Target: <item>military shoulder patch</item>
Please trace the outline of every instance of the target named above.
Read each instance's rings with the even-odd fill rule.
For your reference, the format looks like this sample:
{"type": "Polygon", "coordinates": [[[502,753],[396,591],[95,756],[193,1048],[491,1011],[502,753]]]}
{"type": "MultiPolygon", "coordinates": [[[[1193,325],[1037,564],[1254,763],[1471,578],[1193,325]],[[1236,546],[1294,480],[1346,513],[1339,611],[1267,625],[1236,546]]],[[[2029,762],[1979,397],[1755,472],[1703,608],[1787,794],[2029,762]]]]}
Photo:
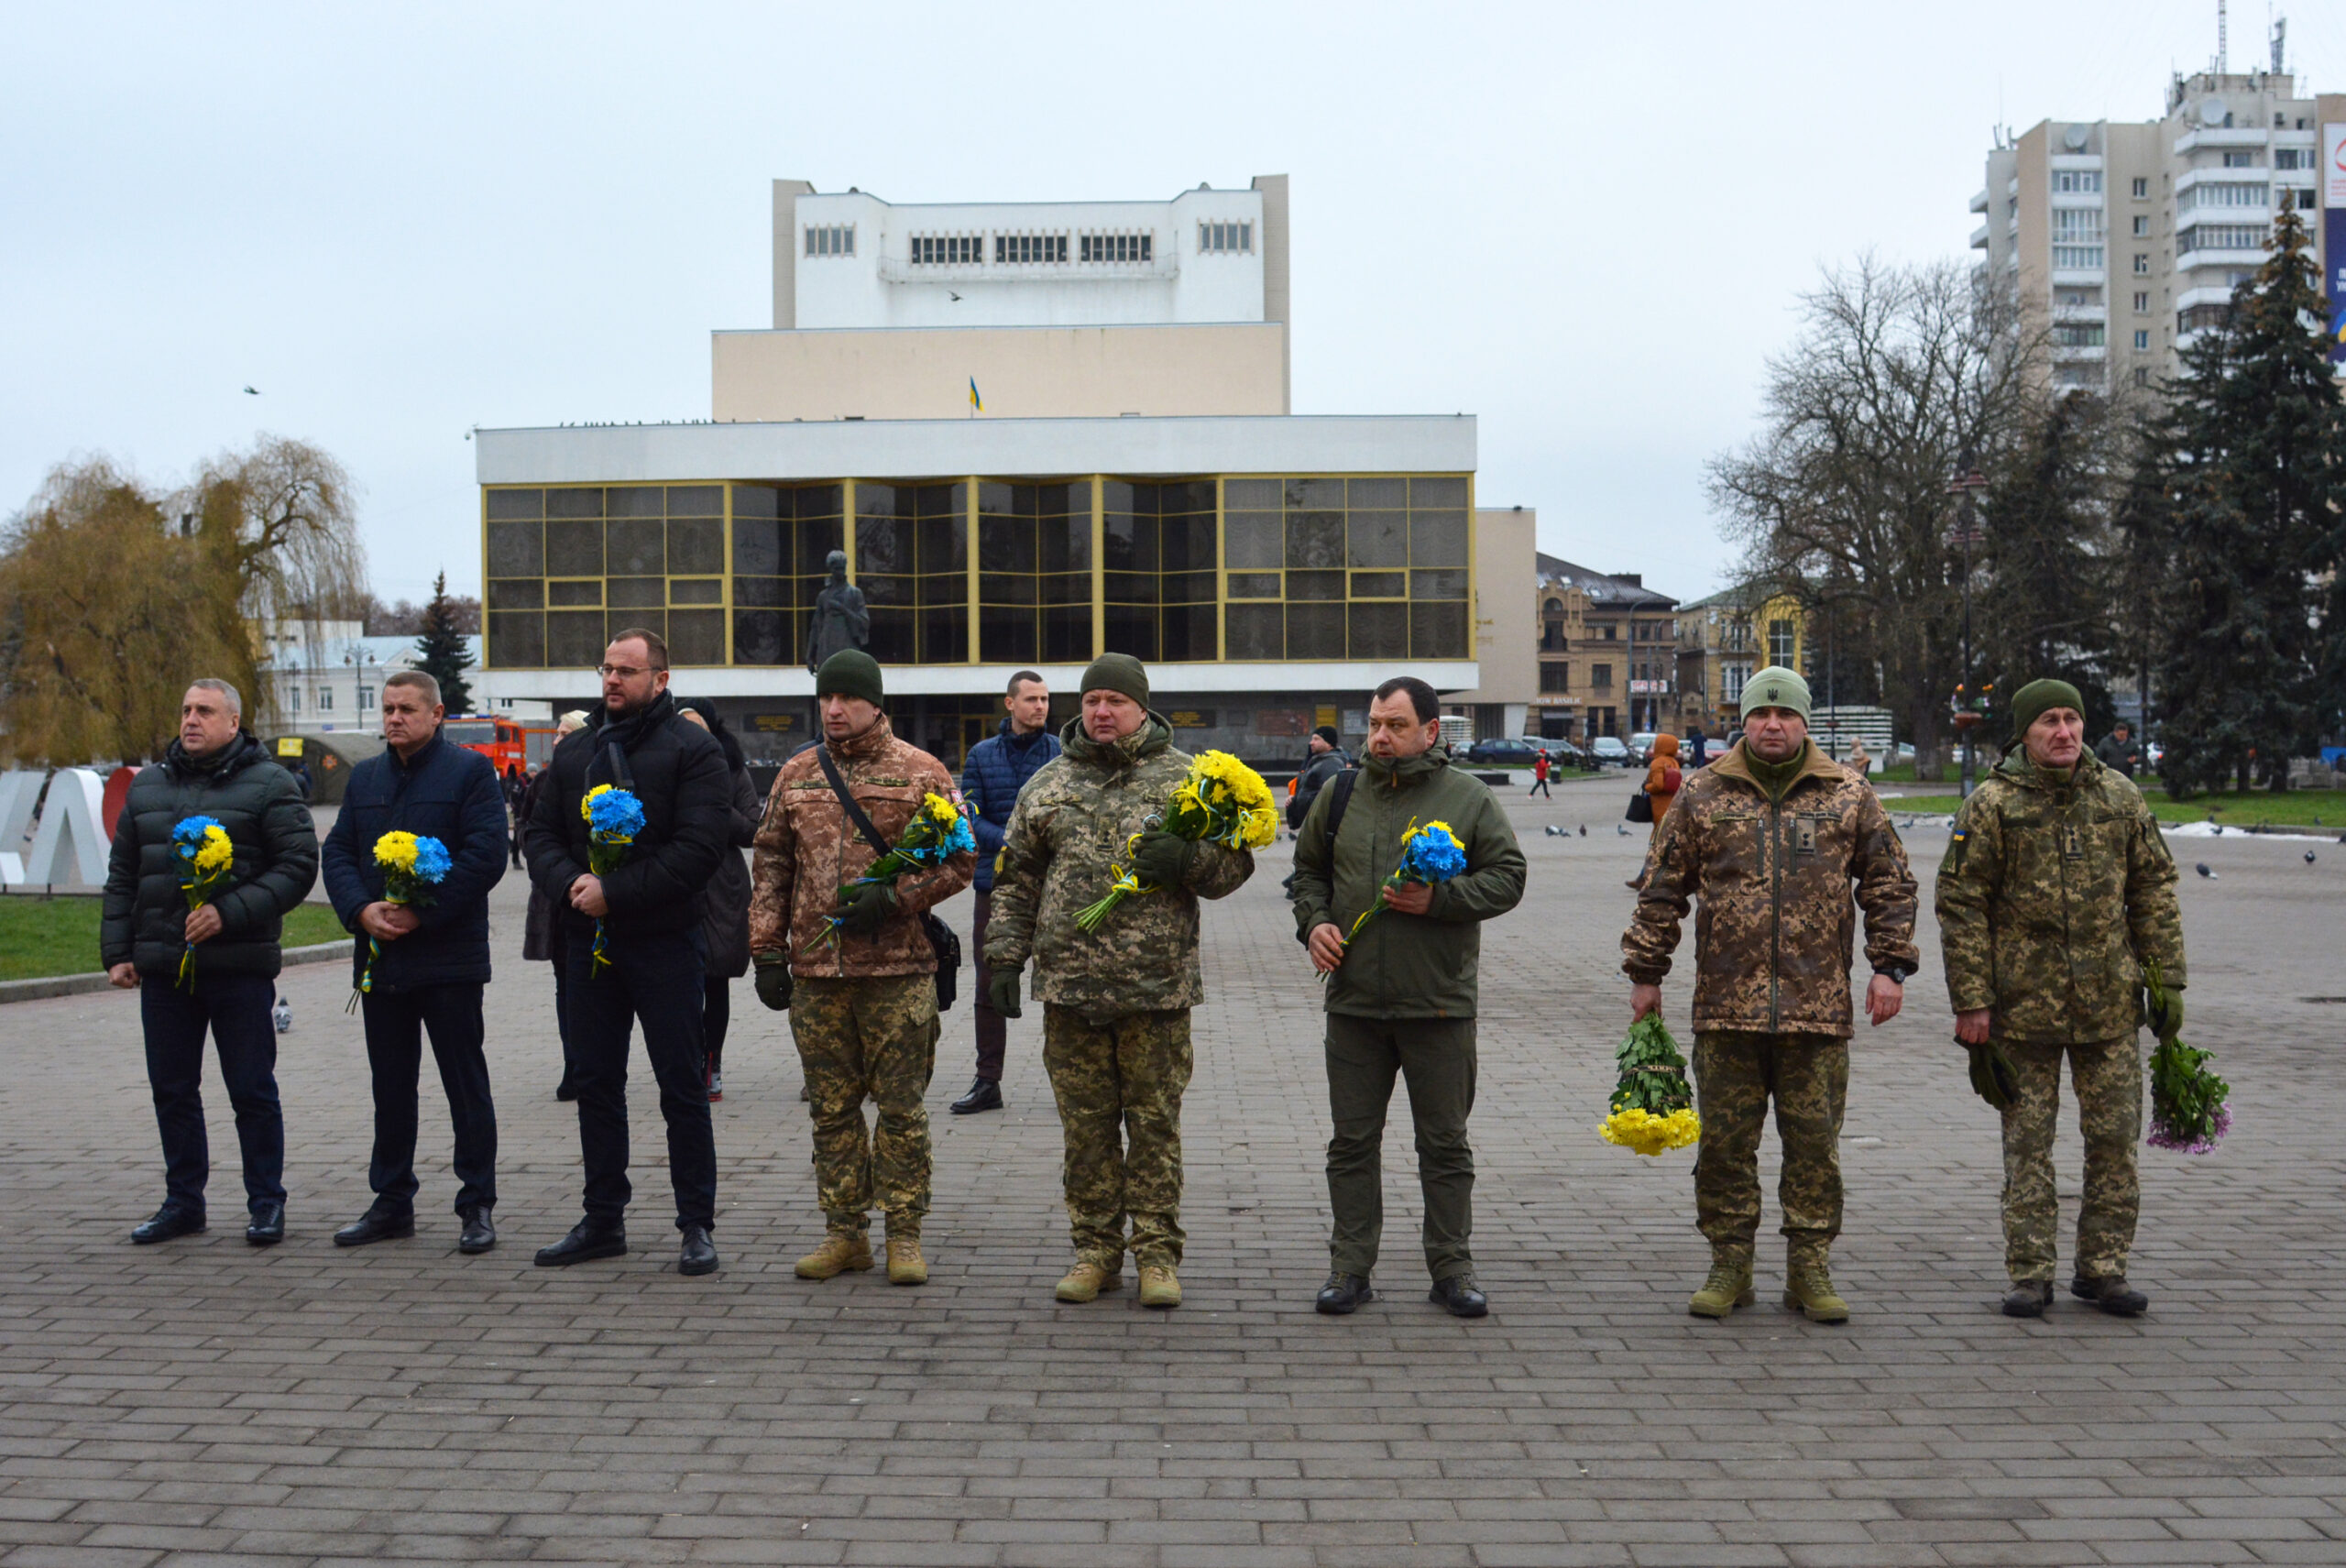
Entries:
{"type": "Polygon", "coordinates": [[[1957,874],[1961,872],[1969,837],[1968,829],[1958,827],[1950,835],[1949,863],[1952,871],[1957,874]]]}

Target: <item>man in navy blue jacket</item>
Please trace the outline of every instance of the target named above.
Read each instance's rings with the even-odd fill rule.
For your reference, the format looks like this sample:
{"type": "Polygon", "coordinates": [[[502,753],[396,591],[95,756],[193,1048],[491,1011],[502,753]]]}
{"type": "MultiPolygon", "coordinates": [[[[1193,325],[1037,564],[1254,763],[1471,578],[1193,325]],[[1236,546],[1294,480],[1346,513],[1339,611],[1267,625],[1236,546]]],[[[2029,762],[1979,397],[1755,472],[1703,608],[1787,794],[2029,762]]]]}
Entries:
{"type": "Polygon", "coordinates": [[[484,1048],[483,991],[491,975],[487,894],[507,870],[506,811],[497,775],[488,758],[444,740],[439,730],[444,713],[435,678],[418,670],[388,676],[381,696],[386,752],[356,766],[322,854],[324,884],[339,918],[355,934],[355,979],[363,982],[362,1009],[375,1106],[375,1135],[368,1179],[376,1198],[365,1215],[334,1234],[337,1245],[352,1246],[413,1234],[419,1077],[422,1037],[427,1031],[452,1112],[461,1252],[477,1254],[493,1246],[497,1128],[484,1048]],[[390,903],[374,851],[378,839],[394,830],[438,839],[449,852],[450,868],[428,897],[408,905],[390,903]]]}
{"type": "Polygon", "coordinates": [[[1018,793],[1035,772],[1061,753],[1060,740],[1049,732],[1049,691],[1039,673],[1023,669],[1011,677],[1004,703],[1007,714],[997,735],[979,742],[967,755],[961,786],[965,806],[974,807],[973,830],[978,844],[972,949],[977,955],[975,1027],[977,1042],[976,1079],[969,1091],[949,1107],[958,1115],[1003,1108],[1000,1086],[1006,1047],[1006,1022],[987,999],[991,972],[983,957],[995,863],[1018,793]]]}

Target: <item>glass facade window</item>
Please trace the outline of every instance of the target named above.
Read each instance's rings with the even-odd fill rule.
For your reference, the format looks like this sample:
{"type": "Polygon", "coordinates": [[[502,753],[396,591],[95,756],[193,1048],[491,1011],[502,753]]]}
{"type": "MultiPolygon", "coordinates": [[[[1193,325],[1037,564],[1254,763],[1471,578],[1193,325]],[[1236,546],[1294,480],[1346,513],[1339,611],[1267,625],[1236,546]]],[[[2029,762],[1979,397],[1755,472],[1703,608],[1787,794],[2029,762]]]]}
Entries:
{"type": "Polygon", "coordinates": [[[790,666],[799,664],[831,551],[846,551],[872,615],[871,652],[884,663],[1080,663],[1105,649],[1156,662],[1464,660],[1471,656],[1471,480],[1462,474],[1211,477],[1083,477],[487,488],[482,500],[489,668],[591,668],[615,632],[641,625],[666,636],[675,665],[790,666]]]}
{"type": "Polygon", "coordinates": [[[1153,233],[1123,233],[1119,234],[1085,234],[1080,236],[1080,260],[1089,263],[1146,263],[1153,259],[1153,233]]]}
{"type": "Polygon", "coordinates": [[[909,259],[912,265],[970,265],[981,263],[983,258],[982,236],[915,236],[910,238],[909,259]]]}
{"type": "Polygon", "coordinates": [[[1252,254],[1253,226],[1251,222],[1200,222],[1199,225],[1199,251],[1202,254],[1252,254]]]}
{"type": "Polygon", "coordinates": [[[810,225],[805,230],[806,257],[847,257],[855,255],[855,225],[810,225]]]}
{"type": "Polygon", "coordinates": [[[1036,235],[995,235],[994,262],[1011,265],[1064,263],[1068,260],[1068,235],[1061,233],[1036,235]]]}

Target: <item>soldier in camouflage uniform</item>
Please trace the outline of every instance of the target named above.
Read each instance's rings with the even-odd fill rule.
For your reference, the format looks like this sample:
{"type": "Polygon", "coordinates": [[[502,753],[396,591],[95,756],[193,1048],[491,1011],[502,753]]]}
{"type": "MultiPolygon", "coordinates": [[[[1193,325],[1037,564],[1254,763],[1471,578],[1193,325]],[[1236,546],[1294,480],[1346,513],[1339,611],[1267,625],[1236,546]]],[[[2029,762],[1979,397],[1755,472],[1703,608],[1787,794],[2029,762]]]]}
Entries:
{"type": "Polygon", "coordinates": [[[1772,666],[1752,675],[1743,694],[1744,740],[1687,780],[1650,849],[1639,905],[1623,942],[1635,1019],[1655,1011],[1690,901],[1698,896],[1694,1069],[1702,1129],[1694,1176],[1698,1226],[1712,1244],[1713,1267],[1689,1310],[1717,1318],[1753,1301],[1753,1251],[1760,1209],[1757,1151],[1771,1096],[1784,1152],[1779,1194],[1789,1253],[1784,1302],[1816,1321],[1846,1321],[1849,1310],[1829,1279],[1829,1246],[1840,1229],[1843,1192],[1836,1151],[1846,1099],[1852,1014],[1849,977],[1857,908],[1865,916],[1869,1017],[1877,1027],[1901,1010],[1903,980],[1919,966],[1913,938],[1917,890],[1902,844],[1871,786],[1807,741],[1808,688],[1797,673],[1772,666]]]}
{"type": "MultiPolygon", "coordinates": [[[[938,1035],[934,953],[919,916],[970,883],[974,855],[959,852],[936,868],[848,889],[879,856],[849,817],[813,747],[787,761],[775,780],[755,842],[750,937],[759,997],[769,1008],[788,1008],[808,1091],[819,1202],[828,1224],[824,1244],[795,1265],[800,1277],[822,1278],[872,1266],[867,1216],[875,1204],[884,1215],[888,1277],[895,1284],[918,1285],[927,1277],[919,1239],[930,1196],[931,1152],[925,1099],[938,1035]],[[867,1097],[877,1104],[876,1125],[868,1131],[861,1108],[867,1097]]],[[[828,751],[856,802],[883,840],[893,844],[929,794],[954,799],[952,777],[934,757],[894,738],[883,711],[881,666],[858,649],[827,658],[816,680],[828,751]]]]}
{"type": "Polygon", "coordinates": [[[2134,784],[2084,748],[2083,699],[2067,683],[2038,680],[2014,696],[2014,749],[1965,802],[1936,881],[1935,904],[1958,1039],[1975,1051],[2001,1050],[2018,1083],[2002,1113],[2004,1228],[2011,1287],[2001,1309],[2013,1317],[2041,1317],[2050,1300],[2056,1257],[2057,1208],[2052,1158],[2063,1057],[2069,1060],[2087,1156],[2072,1292],[2117,1315],[2138,1315],[2149,1303],[2124,1278],[2139,1207],[2135,1146],[2142,1131],[2141,963],[2157,960],[2173,1004],[2148,1020],[2162,1039],[2180,1030],[2185,964],[2174,864],[2154,817],[2134,784]]]}
{"type": "Polygon", "coordinates": [[[1082,1303],[1120,1286],[1123,1257],[1129,1247],[1139,1267],[1143,1305],[1168,1308],[1179,1304],[1180,1102],[1192,1069],[1189,1012],[1204,998],[1199,956],[1199,898],[1222,898],[1243,884],[1254,870],[1251,854],[1148,828],[1192,761],[1170,744],[1170,726],[1150,710],[1146,673],[1135,658],[1108,653],[1085,672],[1081,714],[1062,731],[1064,753],[1036,773],[1018,797],[997,872],[986,947],[993,1006],[1006,1017],[1020,1016],[1020,974],[1030,957],[1036,961],[1035,995],[1046,1004],[1044,1058],[1064,1128],[1064,1188],[1078,1261],[1056,1288],[1058,1300],[1082,1303]],[[1079,929],[1076,915],[1106,894],[1121,866],[1163,890],[1126,898],[1095,933],[1079,929]]]}

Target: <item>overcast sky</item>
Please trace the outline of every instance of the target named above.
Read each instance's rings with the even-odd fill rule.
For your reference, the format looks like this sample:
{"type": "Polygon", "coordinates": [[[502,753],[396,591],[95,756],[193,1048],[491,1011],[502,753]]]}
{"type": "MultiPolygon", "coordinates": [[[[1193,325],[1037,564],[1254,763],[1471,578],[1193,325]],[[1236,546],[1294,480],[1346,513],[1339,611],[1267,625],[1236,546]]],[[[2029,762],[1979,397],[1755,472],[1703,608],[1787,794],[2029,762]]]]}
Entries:
{"type": "MultiPolygon", "coordinates": [[[[1479,415],[1482,503],[1537,508],[1542,548],[1689,598],[1720,587],[1730,565],[1702,493],[1705,462],[1749,435],[1766,357],[1788,340],[1800,291],[1868,247],[1892,260],[1964,257],[1991,126],[2055,117],[2155,118],[2171,69],[2202,69],[2216,49],[2215,0],[1821,4],[978,5],[36,5],[18,0],[0,70],[0,346],[9,415],[0,425],[0,512],[15,512],[59,461],[103,452],[159,483],[264,430],[320,443],[356,477],[377,591],[420,597],[437,569],[477,590],[477,504],[468,427],[707,417],[710,330],[770,325],[770,179],[792,176],[906,202],[1148,198],[1277,171],[1291,176],[1295,411],[1479,415]]],[[[2290,6],[2290,65],[2314,88],[2346,91],[2346,5],[2290,6]]],[[[2234,69],[2264,59],[2265,6],[2231,5],[2234,69]]]]}

